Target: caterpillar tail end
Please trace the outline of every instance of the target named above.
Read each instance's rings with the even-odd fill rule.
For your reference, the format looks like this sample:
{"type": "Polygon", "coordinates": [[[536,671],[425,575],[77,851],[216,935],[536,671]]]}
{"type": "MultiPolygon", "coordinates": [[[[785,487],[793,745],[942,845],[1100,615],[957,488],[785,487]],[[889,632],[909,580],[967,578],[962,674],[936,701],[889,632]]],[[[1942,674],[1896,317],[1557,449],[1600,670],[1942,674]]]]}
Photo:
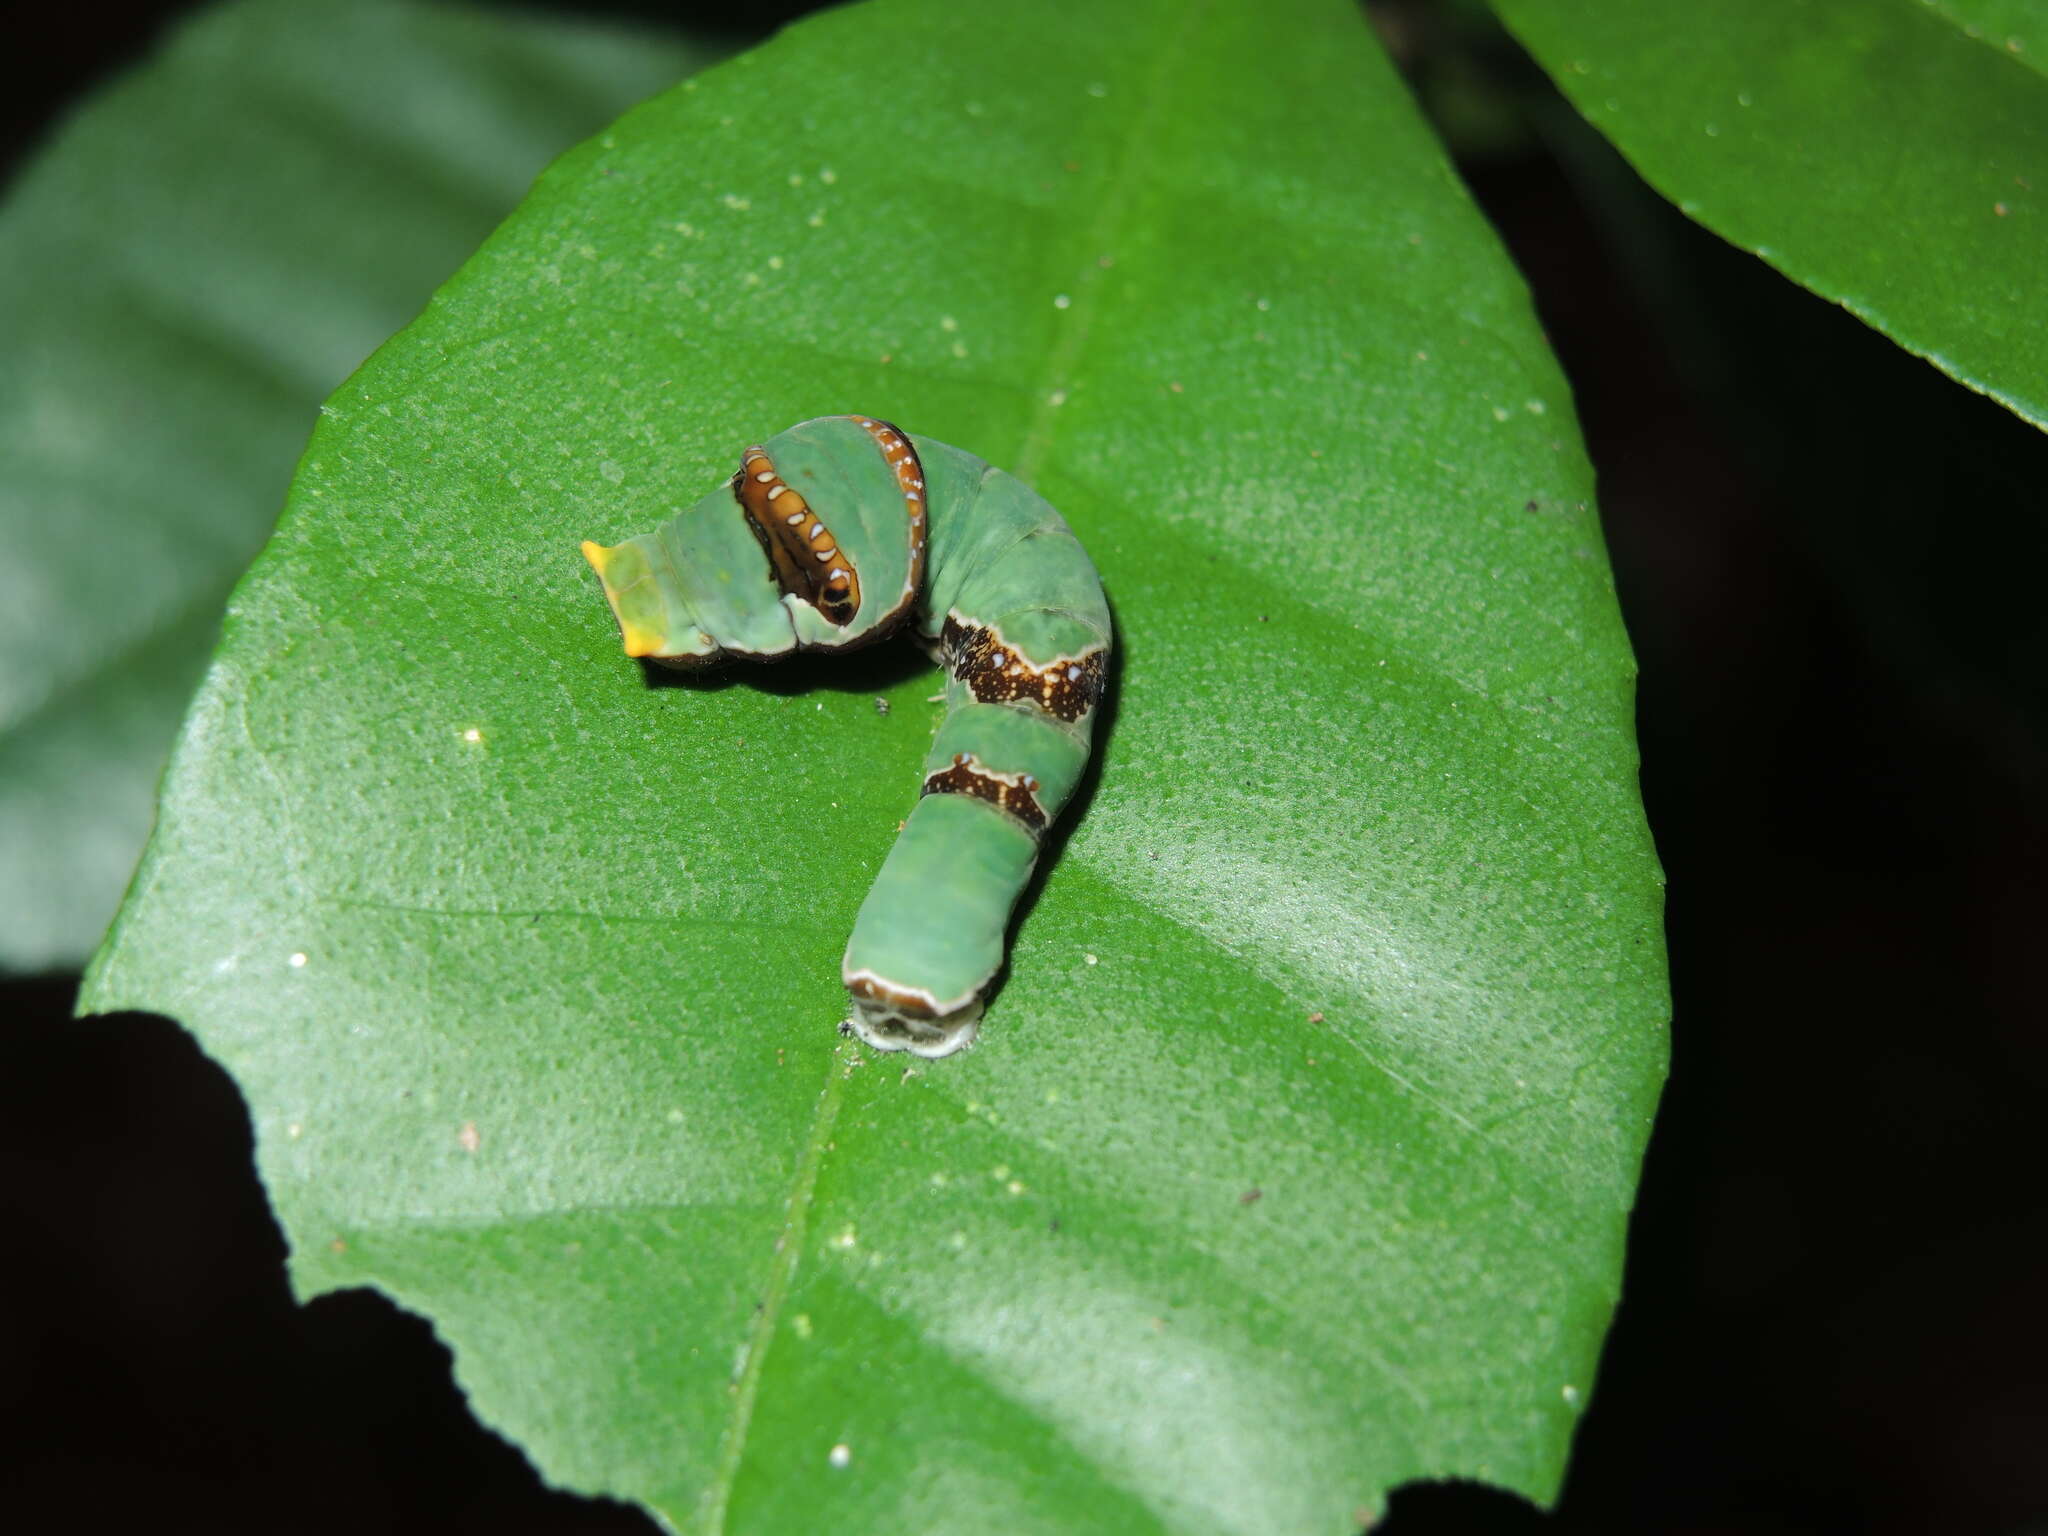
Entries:
{"type": "Polygon", "coordinates": [[[921,1015],[888,1001],[854,995],[851,1000],[853,1009],[842,1027],[876,1050],[885,1052],[904,1051],[926,1059],[942,1059],[968,1047],[975,1041],[985,1005],[978,996],[965,1006],[937,1016],[921,1015]]]}
{"type": "Polygon", "coordinates": [[[581,552],[598,575],[607,600],[619,622],[626,656],[658,658],[665,652],[664,612],[660,595],[651,575],[645,554],[632,541],[608,548],[588,539],[581,544],[581,552]]]}

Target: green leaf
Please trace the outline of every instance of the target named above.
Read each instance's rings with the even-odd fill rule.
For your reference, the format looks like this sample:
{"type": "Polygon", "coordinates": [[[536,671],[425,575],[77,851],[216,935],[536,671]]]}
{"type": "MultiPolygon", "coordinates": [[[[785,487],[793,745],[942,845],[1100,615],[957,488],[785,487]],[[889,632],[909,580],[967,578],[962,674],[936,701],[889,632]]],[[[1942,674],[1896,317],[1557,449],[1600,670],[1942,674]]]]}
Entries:
{"type": "Polygon", "coordinates": [[[25,174],[0,217],[0,538],[9,553],[0,567],[0,967],[33,970],[81,964],[104,931],[147,835],[157,776],[213,640],[226,594],[270,530],[320,400],[420,305],[513,204],[549,158],[651,91],[676,81],[701,56],[672,41],[524,16],[382,0],[338,6],[307,0],[250,0],[203,13],[147,65],[83,108],[25,174]]]}
{"type": "Polygon", "coordinates": [[[1936,7],[1918,0],[1726,0],[1706,9],[1669,0],[1494,0],[1497,12],[1583,114],[1620,148],[1646,180],[1698,221],[2040,427],[2048,423],[2048,241],[2048,84],[2020,28],[2044,16],[2039,0],[1951,0],[1936,7]]]}
{"type": "Polygon", "coordinates": [[[688,1531],[1344,1532],[1404,1479],[1461,1473],[1552,1496],[1616,1295],[1626,1215],[1665,1057],[1659,878],[1637,800],[1630,663],[1564,386],[1516,277],[1348,4],[898,0],[830,12],[646,105],[562,161],[429,309],[329,402],[277,535],[245,584],[176,755],[145,869],[86,987],[90,1007],[155,1007],[186,1021],[243,1085],[300,1294],[372,1284],[436,1320],[477,1410],[567,1486],[635,1498],[688,1531]],[[634,533],[731,474],[743,445],[809,415],[860,408],[1016,469],[1061,507],[1097,560],[1118,612],[1120,657],[1095,787],[1026,916],[975,1051],[919,1067],[840,1042],[838,958],[864,890],[915,796],[934,675],[906,649],[656,688],[630,662],[576,544],[634,533]]]}

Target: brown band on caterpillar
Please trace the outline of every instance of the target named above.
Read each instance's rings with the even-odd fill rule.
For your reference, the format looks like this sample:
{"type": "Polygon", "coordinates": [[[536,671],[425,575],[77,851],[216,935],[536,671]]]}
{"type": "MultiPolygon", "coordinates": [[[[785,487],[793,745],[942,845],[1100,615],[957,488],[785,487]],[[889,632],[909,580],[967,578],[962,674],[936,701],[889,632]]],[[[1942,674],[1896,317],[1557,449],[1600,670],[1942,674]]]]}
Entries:
{"type": "Polygon", "coordinates": [[[951,674],[966,684],[977,701],[986,703],[1031,702],[1056,719],[1071,723],[1095,708],[1103,692],[1105,651],[1099,647],[1079,656],[1058,658],[1042,667],[1027,661],[1022,654],[1004,643],[993,629],[968,623],[950,612],[944,620],[940,651],[951,674]]]}
{"type": "Polygon", "coordinates": [[[1035,835],[1047,825],[1047,818],[1037,798],[1038,780],[1030,774],[1007,775],[987,768],[971,753],[955,754],[950,766],[925,777],[922,794],[944,793],[961,794],[985,800],[1013,816],[1035,835]]]}
{"type": "Polygon", "coordinates": [[[769,559],[777,583],[783,591],[813,605],[829,622],[842,626],[851,623],[860,606],[859,578],[853,562],[801,494],[783,481],[763,448],[754,445],[745,451],[740,469],[732,482],[736,498],[769,559]]]}
{"type": "Polygon", "coordinates": [[[909,561],[902,595],[905,602],[921,590],[925,567],[928,530],[926,488],[922,464],[908,435],[888,421],[857,415],[850,418],[873,437],[895,477],[899,493],[903,496],[908,525],[909,561]]]}
{"type": "Polygon", "coordinates": [[[942,1012],[929,993],[898,986],[873,975],[864,972],[846,979],[845,983],[851,996],[891,1007],[913,1018],[935,1018],[942,1012]]]}

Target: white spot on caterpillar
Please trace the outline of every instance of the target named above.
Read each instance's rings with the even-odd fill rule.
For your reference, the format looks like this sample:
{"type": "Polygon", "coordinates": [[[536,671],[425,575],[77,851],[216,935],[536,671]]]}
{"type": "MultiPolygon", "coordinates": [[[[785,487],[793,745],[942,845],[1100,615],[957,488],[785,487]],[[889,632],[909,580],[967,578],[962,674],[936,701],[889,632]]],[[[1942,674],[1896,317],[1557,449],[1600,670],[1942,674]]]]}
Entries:
{"type": "MultiPolygon", "coordinates": [[[[772,485],[768,493],[768,498],[771,502],[776,499],[788,489],[786,486],[772,485]]],[[[766,480],[772,477],[766,474],[757,475],[757,480],[766,480]]]]}
{"type": "Polygon", "coordinates": [[[820,522],[815,528],[811,536],[813,542],[828,537],[828,529],[820,522]]]}
{"type": "Polygon", "coordinates": [[[787,525],[793,526],[800,524],[803,520],[805,514],[798,512],[789,514],[785,520],[787,525]]]}
{"type": "Polygon", "coordinates": [[[835,568],[828,573],[828,579],[842,579],[848,576],[848,571],[844,568],[835,568]]]}
{"type": "Polygon", "coordinates": [[[834,1445],[828,1453],[828,1464],[835,1469],[842,1469],[850,1465],[851,1451],[848,1445],[842,1442],[834,1445]]]}
{"type": "Polygon", "coordinates": [[[821,563],[835,558],[838,552],[836,548],[816,552],[816,559],[821,563]]]}
{"type": "Polygon", "coordinates": [[[771,482],[774,478],[773,473],[768,471],[756,472],[755,479],[759,482],[764,483],[771,482]]]}
{"type": "Polygon", "coordinates": [[[1077,665],[1071,665],[1067,670],[1067,677],[1069,681],[1078,680],[1082,675],[1083,669],[1077,665]]]}

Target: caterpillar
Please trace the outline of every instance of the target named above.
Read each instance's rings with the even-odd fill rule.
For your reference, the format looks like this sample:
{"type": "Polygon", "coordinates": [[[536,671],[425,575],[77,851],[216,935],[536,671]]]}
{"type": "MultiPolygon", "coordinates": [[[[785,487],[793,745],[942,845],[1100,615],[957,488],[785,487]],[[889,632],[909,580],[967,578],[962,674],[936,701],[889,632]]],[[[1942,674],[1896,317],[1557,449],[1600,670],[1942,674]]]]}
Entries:
{"type": "Polygon", "coordinates": [[[907,626],[948,675],[942,718],[924,765],[921,793],[857,914],[841,967],[852,1010],[845,1026],[875,1048],[943,1058],[975,1040],[988,986],[1001,966],[1010,914],[1035,865],[1042,836],[1070,798],[1089,754],[1113,636],[1109,608],[1092,562],[1057,511],[1019,480],[963,451],[865,415],[807,420],[745,450],[731,480],[653,530],[612,547],[584,542],[630,656],[684,669],[867,646],[907,626]]]}

